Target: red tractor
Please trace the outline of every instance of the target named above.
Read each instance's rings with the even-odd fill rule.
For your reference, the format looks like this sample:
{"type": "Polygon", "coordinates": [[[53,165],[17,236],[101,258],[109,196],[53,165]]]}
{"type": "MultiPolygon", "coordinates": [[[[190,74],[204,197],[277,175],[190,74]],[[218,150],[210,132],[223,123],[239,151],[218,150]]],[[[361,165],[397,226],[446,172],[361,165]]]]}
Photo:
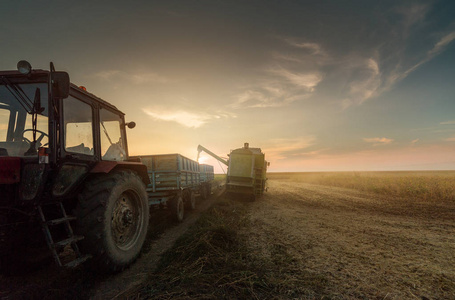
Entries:
{"type": "Polygon", "coordinates": [[[110,272],[121,270],[133,262],[139,254],[146,236],[149,218],[149,209],[145,186],[150,183],[146,167],[137,159],[130,159],[128,153],[126,127],[134,128],[134,122],[125,123],[124,114],[114,106],[71,83],[67,72],[57,72],[51,62],[49,71],[32,69],[27,61],[19,61],[17,71],[0,71],[0,268],[4,270],[23,255],[23,250],[46,242],[58,265],[74,266],[92,257],[91,263],[99,270],[110,272]],[[60,253],[71,246],[74,252],[73,260],[64,262],[60,253]]]}

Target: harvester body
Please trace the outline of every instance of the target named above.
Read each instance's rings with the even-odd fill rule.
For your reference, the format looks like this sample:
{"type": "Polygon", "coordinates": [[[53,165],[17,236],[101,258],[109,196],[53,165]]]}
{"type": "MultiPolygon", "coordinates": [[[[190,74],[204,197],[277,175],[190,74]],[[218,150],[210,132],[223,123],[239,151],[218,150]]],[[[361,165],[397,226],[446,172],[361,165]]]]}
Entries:
{"type": "Polygon", "coordinates": [[[265,159],[265,155],[260,148],[250,148],[248,143],[245,143],[243,148],[239,148],[231,151],[228,160],[223,159],[206,148],[200,145],[198,147],[198,154],[203,151],[210,155],[219,161],[227,165],[228,167],[226,182],[226,193],[235,193],[249,195],[255,198],[262,195],[266,189],[266,174],[269,164],[265,159]]]}
{"type": "Polygon", "coordinates": [[[232,150],[229,156],[229,166],[227,176],[226,191],[229,193],[236,193],[249,194],[255,197],[262,195],[266,188],[266,173],[268,164],[265,160],[265,156],[262,152],[260,148],[250,148],[247,142],[243,148],[232,150]]]}

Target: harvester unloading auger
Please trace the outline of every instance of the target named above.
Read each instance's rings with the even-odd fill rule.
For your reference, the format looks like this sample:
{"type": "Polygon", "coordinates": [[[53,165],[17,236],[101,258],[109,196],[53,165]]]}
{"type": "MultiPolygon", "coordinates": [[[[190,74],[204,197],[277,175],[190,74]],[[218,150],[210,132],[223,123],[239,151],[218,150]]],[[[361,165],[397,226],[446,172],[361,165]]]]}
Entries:
{"type": "Polygon", "coordinates": [[[254,199],[262,195],[266,189],[266,175],[267,167],[271,164],[265,160],[265,154],[261,152],[261,148],[250,148],[248,143],[245,143],[243,148],[239,148],[231,151],[227,161],[201,145],[198,146],[198,159],[201,152],[205,152],[227,166],[228,166],[226,185],[226,193],[235,193],[249,195],[254,199]]]}

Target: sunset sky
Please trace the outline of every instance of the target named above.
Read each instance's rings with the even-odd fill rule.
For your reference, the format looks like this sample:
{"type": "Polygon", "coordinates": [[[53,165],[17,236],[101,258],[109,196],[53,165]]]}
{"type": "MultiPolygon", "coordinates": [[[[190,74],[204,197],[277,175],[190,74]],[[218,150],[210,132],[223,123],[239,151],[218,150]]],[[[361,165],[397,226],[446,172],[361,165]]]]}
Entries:
{"type": "MultiPolygon", "coordinates": [[[[192,159],[196,159],[198,143],[223,156],[247,142],[253,147],[262,148],[271,164],[269,171],[410,170],[455,169],[455,1],[129,1],[19,1],[0,1],[1,46],[0,69],[15,69],[17,61],[25,58],[36,68],[48,69],[51,60],[57,69],[69,72],[72,83],[85,86],[88,91],[115,105],[126,114],[127,121],[136,121],[137,127],[128,131],[130,154],[180,153],[192,159]]],[[[215,161],[204,155],[203,161],[215,165],[217,172],[223,172],[215,161]]]]}

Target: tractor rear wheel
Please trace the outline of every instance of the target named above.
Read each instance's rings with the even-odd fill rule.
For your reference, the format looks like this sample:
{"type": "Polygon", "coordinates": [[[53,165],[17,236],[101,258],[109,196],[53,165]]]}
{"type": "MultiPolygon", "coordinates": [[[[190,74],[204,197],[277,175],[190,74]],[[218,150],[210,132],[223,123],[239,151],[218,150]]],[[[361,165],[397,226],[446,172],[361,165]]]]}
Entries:
{"type": "Polygon", "coordinates": [[[149,218],[149,210],[146,191],[143,182],[137,174],[129,170],[124,170],[107,174],[99,175],[86,181],[83,192],[79,196],[78,205],[76,209],[77,223],[76,232],[85,237],[79,244],[82,252],[94,255],[93,264],[96,269],[104,273],[121,271],[135,261],[140,252],[147,233],[149,218]]]}

